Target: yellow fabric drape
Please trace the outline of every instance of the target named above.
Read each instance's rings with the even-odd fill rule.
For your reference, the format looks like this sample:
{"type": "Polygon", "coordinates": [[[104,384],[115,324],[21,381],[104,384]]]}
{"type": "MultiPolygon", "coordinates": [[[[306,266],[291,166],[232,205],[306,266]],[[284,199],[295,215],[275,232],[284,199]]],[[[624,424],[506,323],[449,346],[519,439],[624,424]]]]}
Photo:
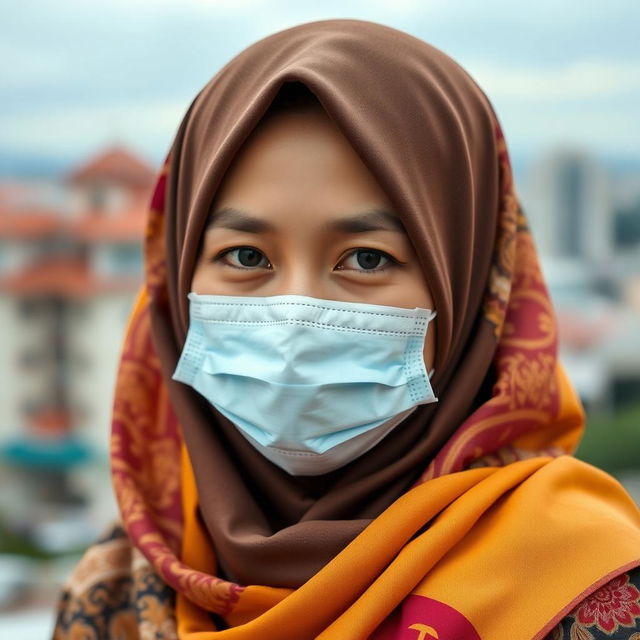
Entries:
{"type": "MultiPolygon", "coordinates": [[[[606,579],[640,563],[640,511],[615,478],[570,456],[532,458],[501,467],[471,469],[435,478],[416,487],[399,498],[314,577],[296,590],[247,585],[226,620],[233,628],[214,632],[211,617],[180,593],[176,594],[179,637],[185,640],[242,639],[249,638],[301,640],[307,638],[346,640],[367,638],[404,598],[411,594],[429,597],[456,609],[472,624],[481,638],[531,638],[606,579]]],[[[215,556],[197,514],[197,493],[188,456],[183,446],[182,473],[185,525],[182,561],[198,570],[215,575],[215,556]]],[[[438,620],[415,620],[416,624],[427,624],[437,632],[438,620]]]]}

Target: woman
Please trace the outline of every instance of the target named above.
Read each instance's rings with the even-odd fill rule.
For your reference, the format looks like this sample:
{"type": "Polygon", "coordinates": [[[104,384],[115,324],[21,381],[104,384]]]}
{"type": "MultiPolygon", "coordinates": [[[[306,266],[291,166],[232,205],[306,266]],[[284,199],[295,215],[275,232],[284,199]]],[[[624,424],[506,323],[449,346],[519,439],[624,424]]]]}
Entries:
{"type": "Polygon", "coordinates": [[[302,24],[261,39],[230,61],[194,98],[178,130],[153,194],[146,238],[146,281],[129,322],[117,381],[112,430],[112,474],[123,520],[87,551],[62,593],[54,638],[224,638],[449,639],[630,638],[640,631],[640,511],[612,477],[572,457],[584,427],[584,412],[557,358],[556,324],[530,232],[514,188],[505,140],[489,101],[470,76],[441,51],[405,33],[368,21],[337,19],[302,24]]]}

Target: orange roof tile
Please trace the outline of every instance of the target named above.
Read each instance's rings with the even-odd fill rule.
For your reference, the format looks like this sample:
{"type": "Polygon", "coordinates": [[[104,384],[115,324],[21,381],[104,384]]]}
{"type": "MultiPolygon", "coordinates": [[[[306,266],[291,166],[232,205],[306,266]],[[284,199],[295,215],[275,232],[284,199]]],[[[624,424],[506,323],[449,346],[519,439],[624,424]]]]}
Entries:
{"type": "Polygon", "coordinates": [[[78,184],[90,183],[95,180],[107,180],[130,188],[129,203],[125,209],[117,211],[86,210],[78,217],[70,219],[53,210],[38,206],[24,205],[17,206],[15,202],[30,192],[30,186],[22,183],[0,183],[0,238],[36,238],[56,233],[84,242],[142,242],[151,194],[151,188],[155,175],[152,169],[143,161],[123,147],[115,146],[106,150],[68,175],[67,181],[78,184]]]}
{"type": "Polygon", "coordinates": [[[107,214],[90,211],[77,220],[69,224],[68,231],[70,235],[84,242],[131,242],[142,243],[147,219],[147,212],[143,209],[131,209],[124,211],[119,211],[112,214],[107,214]]]}
{"type": "Polygon", "coordinates": [[[102,242],[116,242],[139,243],[143,241],[147,215],[146,208],[132,208],[126,210],[109,213],[88,211],[75,220],[67,220],[55,213],[42,210],[6,211],[0,210],[0,238],[35,238],[57,234],[61,234],[87,243],[102,242]]]}
{"type": "Polygon", "coordinates": [[[31,265],[15,273],[9,274],[0,280],[0,290],[26,296],[33,295],[48,295],[69,298],[75,298],[116,291],[135,291],[140,283],[140,279],[132,276],[123,276],[108,278],[98,277],[90,271],[88,261],[75,257],[54,257],[31,265]]]}
{"type": "Polygon", "coordinates": [[[5,237],[35,237],[52,234],[60,231],[63,225],[63,221],[57,213],[41,209],[26,209],[21,211],[17,210],[13,211],[8,211],[0,210],[0,238],[5,237]]]}
{"type": "Polygon", "coordinates": [[[29,420],[31,429],[42,435],[53,435],[66,432],[70,429],[71,423],[71,416],[68,410],[61,407],[51,407],[40,410],[36,413],[31,415],[29,420]]]}
{"type": "Polygon", "coordinates": [[[150,188],[154,182],[155,172],[146,162],[125,148],[119,145],[115,145],[99,154],[77,168],[67,175],[66,181],[73,184],[81,184],[96,181],[114,182],[139,188],[150,188]]]}

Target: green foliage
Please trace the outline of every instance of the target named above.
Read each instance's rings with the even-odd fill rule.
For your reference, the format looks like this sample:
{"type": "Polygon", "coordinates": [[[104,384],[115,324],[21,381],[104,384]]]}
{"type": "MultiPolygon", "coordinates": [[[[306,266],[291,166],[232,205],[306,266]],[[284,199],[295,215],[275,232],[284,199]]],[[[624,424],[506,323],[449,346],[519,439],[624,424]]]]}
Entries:
{"type": "Polygon", "coordinates": [[[36,559],[50,559],[52,555],[41,549],[27,538],[25,536],[21,536],[14,532],[0,519],[0,553],[7,554],[17,554],[36,559]]]}
{"type": "Polygon", "coordinates": [[[626,470],[640,470],[640,404],[635,404],[623,409],[611,416],[599,415],[588,416],[585,434],[576,454],[577,457],[598,467],[610,473],[626,470]]]}
{"type": "Polygon", "coordinates": [[[22,535],[13,530],[7,523],[0,513],[0,554],[15,554],[38,560],[48,560],[70,556],[78,556],[85,550],[82,547],[69,549],[61,552],[52,552],[42,548],[34,542],[26,535],[22,535]]]}

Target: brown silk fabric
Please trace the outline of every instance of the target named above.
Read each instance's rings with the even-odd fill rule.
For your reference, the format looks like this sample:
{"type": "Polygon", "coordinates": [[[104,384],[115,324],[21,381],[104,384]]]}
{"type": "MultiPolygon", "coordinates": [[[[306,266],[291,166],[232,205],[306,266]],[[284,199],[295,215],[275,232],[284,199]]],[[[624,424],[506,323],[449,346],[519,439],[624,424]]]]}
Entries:
{"type": "MultiPolygon", "coordinates": [[[[512,190],[510,165],[498,121],[486,96],[469,75],[443,52],[404,32],[364,20],[338,19],[311,22],[281,31],[254,43],[226,64],[195,97],[181,123],[167,159],[164,176],[157,186],[147,234],[147,284],[152,340],[171,407],[180,426],[193,465],[202,517],[220,565],[217,577],[236,583],[299,587],[333,557],[372,520],[418,480],[460,469],[512,440],[500,439],[509,420],[506,406],[494,397],[496,347],[502,332],[512,281],[517,229],[526,240],[520,245],[541,300],[548,302],[525,221],[512,190]],[[191,388],[171,380],[188,328],[188,299],[197,248],[211,204],[227,168],[285,82],[302,82],[313,92],[387,193],[414,244],[437,310],[437,340],[432,384],[439,403],[422,405],[371,450],[339,470],[319,477],[292,477],[262,457],[231,423],[191,388]],[[480,437],[454,438],[458,429],[478,408],[491,418],[480,437]],[[499,409],[507,418],[495,421],[499,409]]],[[[511,424],[512,437],[534,430],[552,418],[558,405],[550,387],[555,367],[555,326],[552,319],[543,349],[550,359],[539,377],[548,406],[537,415],[511,424]]],[[[133,540],[154,528],[148,514],[133,521],[124,506],[125,520],[133,540]]],[[[146,537],[146,553],[160,568],[170,555],[163,542],[146,537]]],[[[166,565],[160,572],[179,589],[179,571],[166,565]]],[[[129,475],[114,477],[122,507],[129,475]]],[[[160,527],[178,540],[179,533],[168,525],[172,515],[160,527]]],[[[499,388],[497,394],[512,399],[513,390],[499,388]]],[[[167,438],[175,459],[175,432],[167,438]]]]}

